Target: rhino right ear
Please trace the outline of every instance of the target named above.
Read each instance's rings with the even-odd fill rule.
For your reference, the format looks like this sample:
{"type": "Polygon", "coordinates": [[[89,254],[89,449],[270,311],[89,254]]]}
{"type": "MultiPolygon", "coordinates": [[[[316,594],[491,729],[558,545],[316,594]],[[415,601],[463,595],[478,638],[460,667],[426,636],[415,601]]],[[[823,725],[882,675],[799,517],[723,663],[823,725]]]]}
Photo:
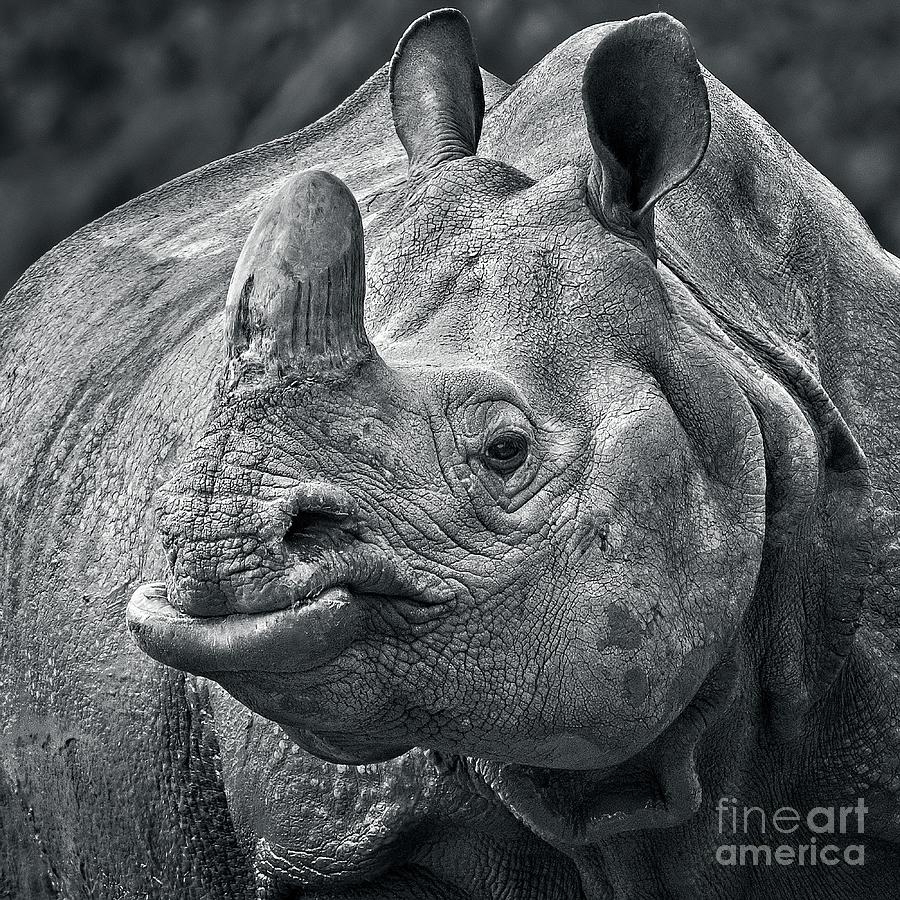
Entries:
{"type": "Polygon", "coordinates": [[[468,20],[456,9],[439,9],[418,19],[408,29],[399,42],[390,66],[390,98],[396,131],[409,156],[409,183],[411,187],[424,180],[446,162],[475,154],[481,131],[485,105],[482,80],[468,20]]]}
{"type": "Polygon", "coordinates": [[[688,34],[682,23],[661,12],[627,20],[606,33],[590,56],[584,72],[582,94],[589,136],[595,154],[588,186],[588,199],[594,213],[607,228],[642,245],[655,262],[656,254],[652,209],[662,196],[688,178],[700,162],[708,144],[710,132],[710,110],[705,82],[688,34]]]}

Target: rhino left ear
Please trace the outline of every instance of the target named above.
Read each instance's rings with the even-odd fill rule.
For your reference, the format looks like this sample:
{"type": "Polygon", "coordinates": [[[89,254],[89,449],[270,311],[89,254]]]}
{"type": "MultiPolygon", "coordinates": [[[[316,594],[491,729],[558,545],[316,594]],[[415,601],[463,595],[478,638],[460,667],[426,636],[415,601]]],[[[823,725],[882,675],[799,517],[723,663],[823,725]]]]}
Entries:
{"type": "Polygon", "coordinates": [[[409,182],[411,186],[429,177],[435,170],[448,161],[475,154],[481,131],[485,105],[482,79],[469,25],[462,13],[454,9],[439,9],[416,20],[401,38],[391,62],[390,73],[390,98],[396,131],[409,156],[409,182]]]}
{"type": "Polygon", "coordinates": [[[710,133],[710,111],[706,86],[689,35],[682,24],[665,13],[656,13],[624,21],[605,35],[590,56],[584,72],[582,94],[590,140],[595,153],[588,185],[588,197],[594,213],[610,230],[642,244],[655,262],[656,252],[652,209],[662,196],[689,177],[704,156],[710,133]]]}

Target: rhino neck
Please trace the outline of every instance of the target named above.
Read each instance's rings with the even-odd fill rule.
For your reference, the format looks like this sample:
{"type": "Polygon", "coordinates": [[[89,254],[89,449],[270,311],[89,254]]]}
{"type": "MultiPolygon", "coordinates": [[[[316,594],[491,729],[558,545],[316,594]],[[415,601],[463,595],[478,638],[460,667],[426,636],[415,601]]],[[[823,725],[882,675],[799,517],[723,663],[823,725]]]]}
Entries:
{"type": "Polygon", "coordinates": [[[858,622],[875,592],[872,578],[874,557],[872,487],[868,462],[850,428],[820,380],[815,370],[774,335],[751,329],[714,311],[714,302],[698,295],[664,265],[662,275],[677,311],[712,349],[748,398],[764,440],[767,488],[765,544],[756,595],[743,623],[744,638],[764,688],[770,725],[788,736],[803,730],[805,715],[829,692],[851,651],[858,622]]]}
{"type": "Polygon", "coordinates": [[[591,847],[615,835],[636,830],[669,828],[690,819],[700,807],[702,790],[695,763],[696,750],[716,721],[728,713],[738,694],[740,670],[738,645],[727,652],[720,663],[709,673],[696,694],[672,724],[640,752],[614,767],[591,770],[563,770],[471,759],[468,767],[474,779],[483,783],[528,826],[549,843],[561,848],[591,847]]]}

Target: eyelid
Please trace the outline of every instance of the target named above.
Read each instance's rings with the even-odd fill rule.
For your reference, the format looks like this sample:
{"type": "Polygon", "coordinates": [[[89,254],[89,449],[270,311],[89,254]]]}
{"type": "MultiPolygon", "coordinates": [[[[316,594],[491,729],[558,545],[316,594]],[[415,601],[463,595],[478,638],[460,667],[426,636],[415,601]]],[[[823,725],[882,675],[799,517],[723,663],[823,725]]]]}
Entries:
{"type": "Polygon", "coordinates": [[[532,441],[532,436],[531,432],[515,424],[503,423],[502,425],[492,428],[484,433],[484,447],[486,448],[500,437],[508,435],[522,438],[529,446],[532,441]]]}
{"type": "Polygon", "coordinates": [[[518,430],[524,434],[528,434],[535,429],[535,425],[528,414],[518,406],[502,401],[489,404],[489,408],[484,409],[482,423],[485,430],[490,431],[498,431],[504,429],[518,430]]]}
{"type": "Polygon", "coordinates": [[[490,427],[495,419],[506,413],[506,417],[521,419],[527,426],[536,430],[540,428],[539,422],[533,411],[525,400],[511,391],[509,393],[493,391],[485,394],[472,393],[462,402],[457,406],[458,414],[466,421],[480,420],[481,427],[490,427]]]}

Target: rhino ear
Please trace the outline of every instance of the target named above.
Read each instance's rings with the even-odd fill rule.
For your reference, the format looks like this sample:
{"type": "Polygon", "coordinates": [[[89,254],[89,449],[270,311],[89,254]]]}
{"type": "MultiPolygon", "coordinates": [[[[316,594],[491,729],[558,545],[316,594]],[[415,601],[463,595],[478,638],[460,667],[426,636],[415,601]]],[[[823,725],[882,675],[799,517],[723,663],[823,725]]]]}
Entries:
{"type": "Polygon", "coordinates": [[[661,197],[689,177],[704,155],[710,135],[710,112],[706,86],[689,35],[681,23],[662,12],[624,21],[605,35],[590,56],[584,73],[582,93],[589,137],[595,153],[588,185],[588,199],[596,216],[611,230],[642,244],[655,262],[656,254],[653,220],[653,207],[661,197]]]}
{"type": "Polygon", "coordinates": [[[483,83],[468,21],[457,9],[442,9],[427,14],[414,22],[400,40],[391,63],[390,74],[390,98],[396,131],[409,156],[409,185],[425,179],[445,162],[475,154],[481,131],[484,109],[483,83]]]}

